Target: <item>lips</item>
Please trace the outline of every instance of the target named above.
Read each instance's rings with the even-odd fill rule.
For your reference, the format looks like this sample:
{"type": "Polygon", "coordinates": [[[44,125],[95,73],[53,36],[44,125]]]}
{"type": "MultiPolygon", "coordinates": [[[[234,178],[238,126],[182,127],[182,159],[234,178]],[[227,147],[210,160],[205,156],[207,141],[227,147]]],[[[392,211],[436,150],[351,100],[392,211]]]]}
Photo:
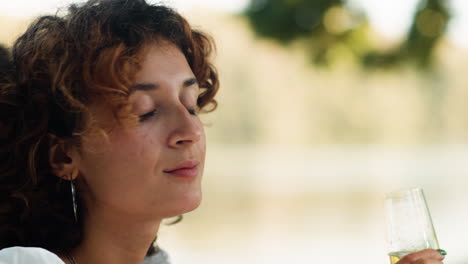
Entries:
{"type": "Polygon", "coordinates": [[[187,160],[180,163],[174,167],[169,169],[164,170],[163,172],[170,175],[181,178],[192,178],[198,175],[198,168],[199,162],[195,160],[187,160]]]}

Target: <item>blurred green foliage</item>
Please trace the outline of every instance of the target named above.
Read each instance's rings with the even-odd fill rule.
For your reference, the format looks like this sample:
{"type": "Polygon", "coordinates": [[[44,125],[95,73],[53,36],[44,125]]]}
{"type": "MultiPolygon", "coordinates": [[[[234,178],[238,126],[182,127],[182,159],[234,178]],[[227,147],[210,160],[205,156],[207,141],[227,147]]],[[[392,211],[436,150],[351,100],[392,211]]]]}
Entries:
{"type": "Polygon", "coordinates": [[[420,0],[417,10],[414,15],[410,29],[401,43],[391,48],[382,49],[382,45],[372,42],[371,30],[365,14],[361,11],[353,9],[346,4],[346,0],[252,0],[244,13],[253,29],[259,36],[274,39],[285,45],[297,40],[301,41],[310,55],[313,62],[319,65],[327,65],[340,58],[343,53],[351,54],[365,67],[373,68],[378,67],[390,68],[400,65],[405,62],[413,63],[423,69],[428,69],[433,63],[434,50],[439,40],[444,36],[450,17],[448,6],[448,0],[420,0]]]}

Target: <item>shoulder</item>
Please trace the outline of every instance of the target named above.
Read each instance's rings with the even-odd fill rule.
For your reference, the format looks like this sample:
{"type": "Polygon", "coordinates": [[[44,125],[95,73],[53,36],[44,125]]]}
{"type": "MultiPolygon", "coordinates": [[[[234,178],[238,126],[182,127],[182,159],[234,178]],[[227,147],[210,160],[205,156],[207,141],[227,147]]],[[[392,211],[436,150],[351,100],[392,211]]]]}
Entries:
{"type": "Polygon", "coordinates": [[[11,247],[0,250],[0,264],[28,264],[32,263],[39,264],[65,264],[58,256],[53,253],[42,248],[32,247],[11,247]]]}

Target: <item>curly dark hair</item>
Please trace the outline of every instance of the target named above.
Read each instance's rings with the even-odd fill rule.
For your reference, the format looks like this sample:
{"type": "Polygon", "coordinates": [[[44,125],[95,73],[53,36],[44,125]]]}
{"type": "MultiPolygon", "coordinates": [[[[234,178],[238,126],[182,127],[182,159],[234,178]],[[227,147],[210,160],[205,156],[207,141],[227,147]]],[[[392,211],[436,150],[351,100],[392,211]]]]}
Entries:
{"type": "Polygon", "coordinates": [[[9,53],[7,48],[0,44],[0,73],[2,73],[7,69],[10,64],[10,62],[9,53]]]}
{"type": "Polygon", "coordinates": [[[163,41],[168,41],[178,47],[185,56],[198,81],[201,91],[197,103],[202,112],[213,111],[217,105],[214,98],[219,86],[216,70],[209,61],[214,45],[210,37],[190,27],[187,21],[173,9],[160,5],[149,4],[142,0],[91,0],[83,4],[70,6],[65,14],[38,17],[14,44],[11,50],[1,49],[0,78],[0,249],[12,246],[35,246],[54,251],[70,250],[80,244],[82,237],[82,218],[75,222],[69,186],[66,181],[52,174],[48,158],[50,139],[50,133],[78,147],[85,136],[94,131],[102,131],[93,120],[89,105],[95,100],[103,100],[111,106],[116,120],[128,126],[134,125],[137,117],[130,113],[128,98],[136,74],[141,68],[142,58],[149,45],[163,41]]]}

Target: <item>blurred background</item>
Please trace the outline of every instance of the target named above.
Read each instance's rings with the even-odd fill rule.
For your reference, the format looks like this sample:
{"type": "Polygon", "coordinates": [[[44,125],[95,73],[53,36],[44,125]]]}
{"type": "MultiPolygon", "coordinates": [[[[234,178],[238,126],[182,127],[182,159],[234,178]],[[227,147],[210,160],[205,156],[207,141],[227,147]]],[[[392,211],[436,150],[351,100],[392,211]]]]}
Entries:
{"type": "MultiPolygon", "coordinates": [[[[387,263],[383,196],[385,192],[419,186],[424,188],[440,244],[448,253],[445,264],[468,263],[468,139],[467,99],[468,95],[468,2],[463,0],[201,0],[164,1],[184,14],[194,26],[213,35],[217,44],[216,64],[220,74],[222,86],[218,96],[219,106],[216,111],[202,117],[206,126],[209,143],[204,185],[204,201],[199,209],[186,215],[182,223],[161,228],[159,244],[170,253],[173,263],[329,263],[366,264],[387,263]]],[[[54,13],[58,7],[64,7],[71,1],[45,0],[2,1],[0,12],[0,43],[10,46],[35,15],[54,13]]]]}

